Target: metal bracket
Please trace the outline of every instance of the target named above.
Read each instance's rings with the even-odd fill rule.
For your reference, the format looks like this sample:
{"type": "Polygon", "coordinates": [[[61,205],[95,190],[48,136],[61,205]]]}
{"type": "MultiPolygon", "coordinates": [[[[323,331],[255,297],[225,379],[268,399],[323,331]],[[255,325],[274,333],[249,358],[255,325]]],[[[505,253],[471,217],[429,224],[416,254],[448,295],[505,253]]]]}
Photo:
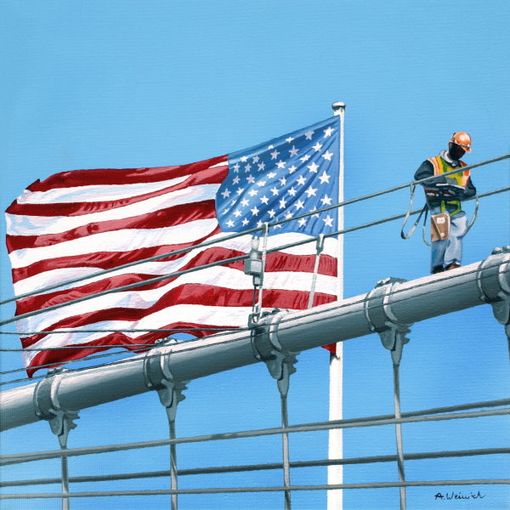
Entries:
{"type": "Polygon", "coordinates": [[[57,369],[48,372],[45,378],[36,385],[33,396],[35,414],[40,418],[48,421],[52,431],[58,438],[61,448],[66,448],[69,432],[78,426],[73,421],[79,418],[78,412],[70,410],[64,409],[61,405],[58,398],[58,390],[66,369],[57,369]]]}
{"type": "Polygon", "coordinates": [[[504,326],[506,335],[508,339],[510,349],[510,287],[507,282],[507,274],[510,269],[510,246],[505,246],[496,248],[492,252],[492,256],[484,260],[477,269],[476,283],[479,290],[480,299],[485,302],[491,305],[494,317],[504,326]],[[496,265],[494,261],[500,261],[496,265]]]}
{"type": "Polygon", "coordinates": [[[364,314],[369,326],[370,330],[378,333],[383,346],[390,351],[394,365],[399,365],[401,360],[403,347],[409,340],[406,335],[410,332],[410,326],[413,324],[405,324],[399,321],[391,309],[390,298],[392,293],[398,285],[406,281],[405,279],[390,277],[378,281],[374,289],[367,294],[364,305],[364,314]]]}
{"type": "MultiPolygon", "coordinates": [[[[146,387],[157,391],[161,403],[166,409],[170,420],[175,420],[178,403],[185,399],[183,393],[187,386],[187,382],[183,381],[176,381],[169,367],[169,360],[170,354],[156,354],[149,350],[144,359],[143,366],[144,379],[146,387]]],[[[164,343],[173,343],[171,338],[170,342],[166,339],[164,343]]]]}
{"type": "MultiPolygon", "coordinates": [[[[491,303],[494,316],[498,322],[504,325],[505,329],[505,333],[510,343],[510,287],[507,283],[506,278],[504,278],[504,274],[510,270],[510,261],[499,266],[498,275],[498,280],[502,291],[498,292],[499,301],[495,301],[491,303]]],[[[493,251],[493,255],[504,255],[510,253],[510,246],[506,246],[501,248],[497,248],[493,251]]]]}
{"type": "Polygon", "coordinates": [[[278,325],[286,314],[279,309],[275,309],[271,312],[265,312],[256,325],[252,330],[252,346],[255,357],[259,360],[264,361],[270,374],[277,382],[278,388],[282,396],[286,396],[288,392],[290,375],[292,375],[296,370],[294,365],[297,361],[297,353],[291,352],[283,348],[278,338],[278,325]]]}

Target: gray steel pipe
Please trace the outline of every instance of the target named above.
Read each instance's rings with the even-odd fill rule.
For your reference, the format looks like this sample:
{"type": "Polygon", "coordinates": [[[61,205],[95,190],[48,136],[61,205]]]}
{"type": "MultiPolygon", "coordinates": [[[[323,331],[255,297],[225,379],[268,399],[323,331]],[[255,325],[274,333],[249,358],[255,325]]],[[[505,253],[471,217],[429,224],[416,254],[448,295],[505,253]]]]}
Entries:
{"type": "MultiPolygon", "coordinates": [[[[142,355],[135,356],[126,362],[59,374],[59,384],[54,393],[60,409],[75,411],[149,391],[144,372],[144,356],[161,355],[176,381],[187,381],[257,362],[271,355],[275,348],[274,337],[282,350],[296,353],[326,344],[358,337],[387,328],[388,320],[394,323],[409,324],[437,316],[486,303],[500,302],[510,296],[510,250],[498,249],[485,260],[454,270],[406,282],[388,284],[366,294],[298,312],[281,312],[264,318],[264,325],[253,335],[248,331],[231,334],[216,335],[191,343],[163,346],[142,355]]],[[[36,383],[0,393],[0,430],[6,430],[38,421],[34,401],[36,383]]]]}

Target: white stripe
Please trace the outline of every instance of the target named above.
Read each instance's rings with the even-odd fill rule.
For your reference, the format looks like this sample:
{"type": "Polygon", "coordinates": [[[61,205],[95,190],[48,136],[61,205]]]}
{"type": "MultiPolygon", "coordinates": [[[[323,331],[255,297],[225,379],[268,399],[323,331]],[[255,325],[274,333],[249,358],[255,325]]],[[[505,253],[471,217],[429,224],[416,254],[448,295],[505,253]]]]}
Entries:
{"type": "Polygon", "coordinates": [[[217,226],[217,219],[201,219],[174,226],[155,229],[124,229],[111,232],[103,232],[85,237],[63,242],[50,246],[15,250],[9,254],[12,267],[17,268],[24,267],[39,261],[55,258],[89,254],[100,251],[111,252],[127,252],[141,248],[160,246],[168,244],[187,243],[195,241],[211,233],[217,226]]]}
{"type": "Polygon", "coordinates": [[[62,233],[72,229],[92,223],[130,218],[149,213],[154,213],[158,210],[174,206],[214,199],[220,184],[205,184],[185,188],[121,207],[117,207],[94,213],[75,216],[35,216],[6,213],[7,234],[12,235],[26,236],[62,233]]]}
{"type": "MultiPolygon", "coordinates": [[[[239,270],[226,267],[216,266],[197,272],[184,274],[172,281],[161,287],[142,291],[137,289],[105,295],[57,309],[46,313],[33,316],[17,321],[17,328],[19,332],[28,331],[39,331],[48,329],[54,324],[68,317],[77,316],[104,309],[117,308],[148,309],[170,290],[185,284],[194,284],[211,285],[227,289],[243,290],[252,288],[252,278],[239,270]]],[[[311,290],[312,273],[282,272],[275,273],[266,273],[264,280],[264,289],[279,289],[289,291],[307,291],[311,290]]],[[[335,295],[336,277],[318,275],[317,280],[316,291],[328,294],[335,295]]]]}
{"type": "Polygon", "coordinates": [[[17,200],[18,204],[46,204],[63,203],[86,202],[103,202],[129,198],[160,190],[181,183],[191,176],[185,175],[163,181],[145,183],[127,184],[103,185],[87,185],[65,188],[54,188],[47,191],[34,191],[24,190],[17,200]]]}
{"type": "MultiPolygon", "coordinates": [[[[181,304],[149,315],[138,321],[104,321],[85,328],[90,329],[137,329],[148,328],[155,329],[172,323],[185,322],[222,327],[229,326],[243,327],[247,325],[247,317],[251,312],[251,308],[245,307],[234,307],[228,308],[228,313],[224,313],[226,308],[201,305],[193,305],[181,304]]],[[[34,344],[31,348],[39,348],[58,347],[66,345],[75,345],[99,339],[105,336],[105,333],[78,333],[52,334],[47,336],[34,344]]],[[[25,366],[29,366],[30,361],[39,353],[31,351],[23,351],[25,366]]],[[[135,338],[146,333],[126,333],[126,335],[135,338]]]]}
{"type": "MultiPolygon", "coordinates": [[[[220,247],[245,253],[249,251],[251,244],[251,236],[244,236],[215,244],[202,248],[197,248],[190,252],[183,254],[181,258],[173,261],[161,262],[156,261],[143,263],[82,281],[59,287],[60,291],[83,285],[118,275],[135,273],[140,274],[161,275],[177,271],[181,268],[192,258],[205,249],[220,247]]],[[[40,273],[14,283],[15,296],[45,288],[59,282],[63,282],[87,276],[101,271],[101,268],[87,267],[79,267],[75,268],[68,268],[56,269],[40,273]]],[[[304,234],[282,234],[269,239],[272,248],[301,239],[304,234]]],[[[281,252],[294,255],[313,255],[315,251],[315,243],[308,243],[281,252]]],[[[326,239],[324,252],[333,256],[336,250],[335,246],[337,239],[326,239]]],[[[211,236],[210,240],[222,238],[224,233],[211,236]]]]}

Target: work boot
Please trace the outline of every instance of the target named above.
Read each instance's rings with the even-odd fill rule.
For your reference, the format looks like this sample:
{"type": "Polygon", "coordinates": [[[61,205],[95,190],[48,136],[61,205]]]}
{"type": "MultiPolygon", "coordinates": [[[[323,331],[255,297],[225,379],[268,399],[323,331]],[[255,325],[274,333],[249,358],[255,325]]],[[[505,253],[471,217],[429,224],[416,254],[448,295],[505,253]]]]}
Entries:
{"type": "Polygon", "coordinates": [[[439,273],[444,271],[444,270],[443,266],[436,266],[432,269],[431,273],[434,274],[439,273]]]}
{"type": "Polygon", "coordinates": [[[446,270],[450,270],[455,269],[461,267],[461,264],[457,263],[458,262],[454,262],[450,264],[444,269],[446,270]]]}

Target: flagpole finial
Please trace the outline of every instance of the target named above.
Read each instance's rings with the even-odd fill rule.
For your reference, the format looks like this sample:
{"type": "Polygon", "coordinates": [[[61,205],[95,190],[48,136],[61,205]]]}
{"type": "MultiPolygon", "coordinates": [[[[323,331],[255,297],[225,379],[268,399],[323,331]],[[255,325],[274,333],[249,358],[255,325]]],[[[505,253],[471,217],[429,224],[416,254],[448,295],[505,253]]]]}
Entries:
{"type": "Polygon", "coordinates": [[[337,101],[332,104],[332,107],[334,114],[339,114],[345,110],[346,106],[347,105],[343,102],[341,101],[337,101]]]}

